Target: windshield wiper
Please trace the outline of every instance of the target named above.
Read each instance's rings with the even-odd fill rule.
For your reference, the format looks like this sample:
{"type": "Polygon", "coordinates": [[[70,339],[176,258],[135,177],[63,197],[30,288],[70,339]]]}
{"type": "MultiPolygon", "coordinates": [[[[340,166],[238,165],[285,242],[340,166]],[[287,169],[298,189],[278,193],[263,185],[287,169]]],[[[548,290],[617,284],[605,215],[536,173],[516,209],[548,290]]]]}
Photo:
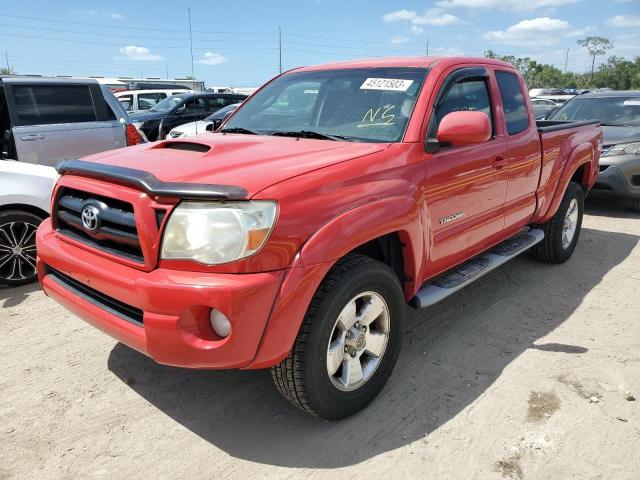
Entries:
{"type": "Polygon", "coordinates": [[[277,131],[272,133],[271,135],[276,136],[292,137],[314,139],[330,140],[334,141],[341,140],[350,140],[350,138],[345,136],[328,134],[307,130],[301,130],[299,131],[277,131]]]}
{"type": "Polygon", "coordinates": [[[248,129],[241,127],[230,127],[224,129],[219,132],[224,133],[236,133],[241,134],[258,135],[257,133],[248,129]]]}
{"type": "Polygon", "coordinates": [[[626,127],[630,127],[635,125],[630,124],[618,123],[614,123],[600,122],[601,126],[613,126],[626,127]]]}

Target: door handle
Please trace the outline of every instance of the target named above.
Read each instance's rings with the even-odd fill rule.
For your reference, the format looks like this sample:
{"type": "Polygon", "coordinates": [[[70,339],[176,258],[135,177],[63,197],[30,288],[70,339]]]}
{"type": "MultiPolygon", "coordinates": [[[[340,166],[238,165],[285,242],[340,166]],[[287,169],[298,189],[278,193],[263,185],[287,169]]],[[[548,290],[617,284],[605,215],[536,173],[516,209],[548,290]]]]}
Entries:
{"type": "Polygon", "coordinates": [[[507,162],[509,161],[501,156],[497,156],[494,161],[493,163],[493,167],[497,169],[501,169],[507,166],[509,162],[507,162]]]}
{"type": "Polygon", "coordinates": [[[40,140],[45,138],[45,136],[41,134],[27,134],[29,135],[24,135],[19,138],[23,141],[29,141],[40,140]]]}

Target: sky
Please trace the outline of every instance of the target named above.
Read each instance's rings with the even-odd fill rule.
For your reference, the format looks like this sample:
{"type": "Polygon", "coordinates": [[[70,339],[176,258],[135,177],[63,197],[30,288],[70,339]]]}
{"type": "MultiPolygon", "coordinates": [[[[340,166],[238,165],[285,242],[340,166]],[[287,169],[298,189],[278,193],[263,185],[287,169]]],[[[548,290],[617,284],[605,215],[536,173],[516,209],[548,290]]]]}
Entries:
{"type": "Polygon", "coordinates": [[[575,42],[589,34],[611,38],[615,46],[608,54],[630,58],[640,55],[640,0],[446,0],[424,1],[400,0],[246,0],[187,3],[173,0],[92,2],[86,1],[0,1],[0,66],[7,63],[19,73],[50,75],[161,77],[184,77],[192,73],[188,13],[191,7],[194,73],[197,79],[205,81],[207,86],[259,86],[279,72],[281,38],[283,69],[353,58],[405,55],[443,55],[481,56],[488,48],[502,55],[526,56],[564,69],[568,49],[568,70],[585,73],[590,67],[590,60],[584,48],[575,42]]]}

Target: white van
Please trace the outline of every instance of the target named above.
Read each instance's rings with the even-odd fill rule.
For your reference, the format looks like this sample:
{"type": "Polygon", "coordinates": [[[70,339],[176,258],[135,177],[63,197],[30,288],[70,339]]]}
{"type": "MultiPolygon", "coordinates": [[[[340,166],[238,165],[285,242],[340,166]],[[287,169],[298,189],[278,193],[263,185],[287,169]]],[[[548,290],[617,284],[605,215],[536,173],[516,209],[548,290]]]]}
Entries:
{"type": "Polygon", "coordinates": [[[123,107],[128,113],[136,113],[145,111],[151,109],[154,105],[170,96],[185,93],[191,93],[193,90],[183,89],[172,89],[157,89],[135,90],[122,91],[114,94],[123,107]]]}

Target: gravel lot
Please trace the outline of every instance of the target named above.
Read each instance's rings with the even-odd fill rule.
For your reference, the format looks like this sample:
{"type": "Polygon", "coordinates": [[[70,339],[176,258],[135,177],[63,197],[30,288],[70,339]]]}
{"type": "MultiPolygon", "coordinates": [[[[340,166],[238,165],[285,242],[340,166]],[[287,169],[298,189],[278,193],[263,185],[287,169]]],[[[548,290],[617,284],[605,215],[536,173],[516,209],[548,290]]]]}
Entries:
{"type": "Polygon", "coordinates": [[[422,478],[640,479],[640,217],[622,203],[589,201],[579,245],[570,262],[559,266],[544,265],[524,257],[518,258],[435,307],[410,313],[404,348],[393,376],[379,398],[366,411],[339,423],[322,422],[303,415],[279,397],[267,371],[192,371],[160,366],[92,328],[44,296],[37,286],[0,290],[0,479],[153,478],[422,478]]]}

